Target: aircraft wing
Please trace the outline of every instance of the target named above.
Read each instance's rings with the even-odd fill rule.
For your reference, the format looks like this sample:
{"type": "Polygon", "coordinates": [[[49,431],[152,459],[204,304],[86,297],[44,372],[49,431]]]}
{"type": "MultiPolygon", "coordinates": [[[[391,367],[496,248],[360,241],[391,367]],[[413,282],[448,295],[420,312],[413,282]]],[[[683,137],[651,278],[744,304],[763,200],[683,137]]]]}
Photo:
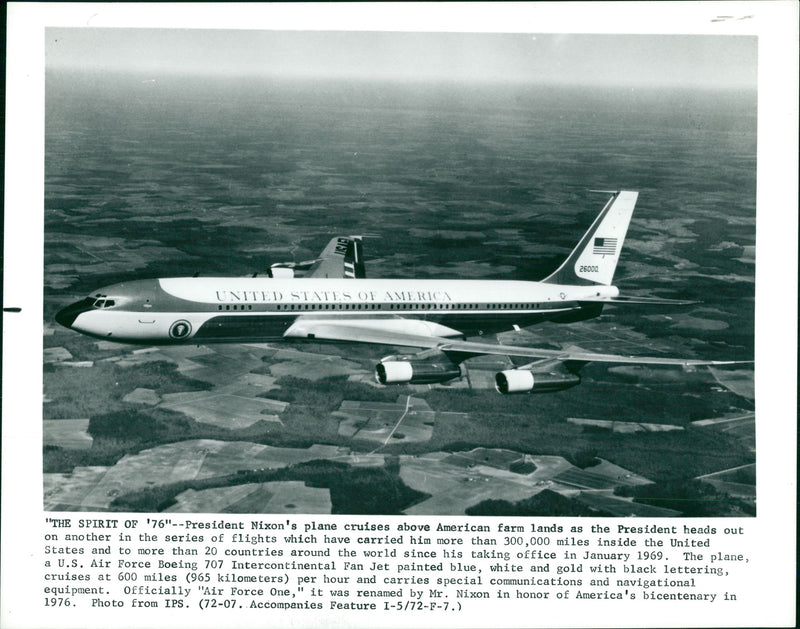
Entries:
{"type": "Polygon", "coordinates": [[[547,358],[562,361],[589,362],[632,364],[671,365],[689,366],[737,364],[744,361],[722,361],[681,358],[635,356],[628,355],[605,354],[575,350],[552,350],[537,348],[487,344],[463,341],[442,344],[439,349],[444,352],[460,352],[478,355],[488,354],[546,359],[547,358]]]}
{"type": "MultiPolygon", "coordinates": [[[[377,321],[371,326],[367,327],[344,324],[336,321],[299,318],[286,332],[285,337],[347,342],[354,342],[433,349],[449,354],[465,356],[498,355],[538,359],[553,359],[561,361],[690,366],[739,364],[753,361],[726,361],[679,358],[637,356],[595,353],[578,350],[556,350],[475,342],[424,334],[425,322],[405,320],[401,318],[391,320],[387,328],[380,327],[377,321]],[[403,322],[414,328],[414,333],[403,330],[403,322]]],[[[454,329],[449,331],[458,334],[454,329]]]]}

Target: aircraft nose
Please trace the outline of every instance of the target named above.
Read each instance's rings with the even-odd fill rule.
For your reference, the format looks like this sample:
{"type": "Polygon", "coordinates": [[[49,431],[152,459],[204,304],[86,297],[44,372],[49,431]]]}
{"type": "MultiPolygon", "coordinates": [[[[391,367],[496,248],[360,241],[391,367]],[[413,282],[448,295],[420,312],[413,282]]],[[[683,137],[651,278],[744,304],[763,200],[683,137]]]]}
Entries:
{"type": "Polygon", "coordinates": [[[55,316],[55,320],[61,325],[67,328],[71,328],[78,316],[82,313],[91,310],[93,301],[94,300],[88,298],[77,302],[76,302],[60,310],[55,316]]]}

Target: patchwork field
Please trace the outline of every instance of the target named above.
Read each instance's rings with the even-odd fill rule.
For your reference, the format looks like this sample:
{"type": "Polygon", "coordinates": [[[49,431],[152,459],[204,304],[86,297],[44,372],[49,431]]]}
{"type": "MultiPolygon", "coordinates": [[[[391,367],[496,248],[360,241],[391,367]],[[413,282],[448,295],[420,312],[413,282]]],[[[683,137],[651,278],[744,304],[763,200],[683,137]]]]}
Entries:
{"type": "Polygon", "coordinates": [[[374,382],[374,364],[386,355],[413,350],[362,345],[284,344],[134,347],[90,339],[53,324],[56,311],[105,285],[137,278],[253,275],[275,262],[312,260],[333,235],[364,234],[367,276],[394,278],[465,278],[539,280],[557,268],[606,201],[590,189],[633,189],[641,193],[615,279],[622,295],[686,300],[685,306],[608,305],[597,320],[564,324],[550,323],[480,339],[486,342],[631,354],[748,361],[753,357],[755,273],[756,93],[693,89],[668,91],[494,86],[360,83],[209,80],[186,78],[147,83],[123,74],[100,81],[80,73],[48,72],[46,112],[43,393],[45,500],[46,509],[215,510],[358,513],[673,515],[687,511],[657,506],[701,503],[712,489],[718,516],[755,513],[755,480],[713,476],[756,462],[753,372],[749,367],[697,369],[586,365],[574,389],[547,395],[501,396],[494,391],[494,373],[523,364],[503,357],[478,357],[465,362],[465,377],[445,384],[381,387],[374,382]]]}

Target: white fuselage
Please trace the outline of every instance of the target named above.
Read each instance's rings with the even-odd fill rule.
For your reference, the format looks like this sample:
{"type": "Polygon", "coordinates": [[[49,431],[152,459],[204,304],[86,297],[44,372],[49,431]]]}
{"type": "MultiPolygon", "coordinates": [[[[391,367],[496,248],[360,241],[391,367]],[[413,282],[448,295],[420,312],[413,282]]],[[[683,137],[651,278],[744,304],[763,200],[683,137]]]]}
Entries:
{"type": "Polygon", "coordinates": [[[99,289],[67,326],[83,333],[124,342],[151,343],[258,341],[293,337],[292,326],[296,321],[314,318],[340,322],[346,320],[365,329],[399,330],[429,336],[462,336],[466,334],[494,332],[557,317],[580,308],[583,299],[616,296],[619,290],[612,286],[573,286],[520,281],[492,280],[335,279],[301,278],[284,279],[231,277],[200,277],[134,281],[99,289]]]}

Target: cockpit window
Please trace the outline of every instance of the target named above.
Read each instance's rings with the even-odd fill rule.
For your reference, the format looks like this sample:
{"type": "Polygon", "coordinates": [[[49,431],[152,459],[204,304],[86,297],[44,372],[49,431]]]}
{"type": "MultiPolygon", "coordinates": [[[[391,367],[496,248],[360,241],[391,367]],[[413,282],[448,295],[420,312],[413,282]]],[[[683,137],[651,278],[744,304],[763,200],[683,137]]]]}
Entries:
{"type": "Polygon", "coordinates": [[[95,298],[91,297],[87,297],[82,300],[75,305],[78,306],[82,308],[86,308],[94,306],[95,298]]]}
{"type": "Polygon", "coordinates": [[[104,308],[109,308],[115,305],[115,299],[107,299],[105,295],[99,293],[93,298],[88,298],[84,301],[86,301],[95,308],[99,309],[104,308]]]}

